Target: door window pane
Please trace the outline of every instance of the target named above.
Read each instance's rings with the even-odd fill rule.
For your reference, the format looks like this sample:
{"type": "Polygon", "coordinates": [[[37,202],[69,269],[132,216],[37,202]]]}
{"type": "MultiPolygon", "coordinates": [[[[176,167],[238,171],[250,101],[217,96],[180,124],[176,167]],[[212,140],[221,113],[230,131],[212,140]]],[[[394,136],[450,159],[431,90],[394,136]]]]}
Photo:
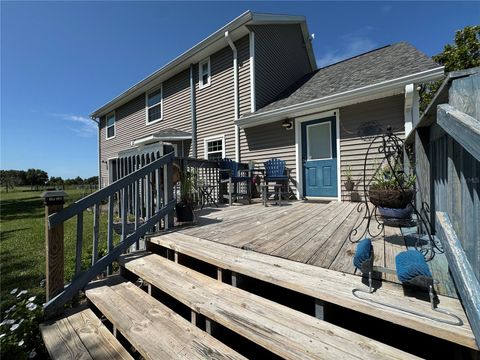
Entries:
{"type": "Polygon", "coordinates": [[[324,123],[316,124],[307,126],[307,156],[308,160],[328,159],[332,157],[332,146],[331,125],[329,121],[324,123]]]}

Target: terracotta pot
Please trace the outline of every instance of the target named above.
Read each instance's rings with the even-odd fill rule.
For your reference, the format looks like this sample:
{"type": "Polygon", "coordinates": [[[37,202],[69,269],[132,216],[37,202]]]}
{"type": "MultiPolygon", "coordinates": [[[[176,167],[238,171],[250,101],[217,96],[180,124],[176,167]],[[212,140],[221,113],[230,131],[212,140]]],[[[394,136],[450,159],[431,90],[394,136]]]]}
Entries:
{"type": "Polygon", "coordinates": [[[344,184],[345,189],[348,191],[352,191],[354,188],[355,184],[356,183],[350,180],[347,180],[344,184]]]}
{"type": "Polygon", "coordinates": [[[413,189],[403,190],[405,191],[394,189],[381,189],[369,188],[369,199],[371,203],[377,206],[387,208],[391,208],[402,209],[406,207],[413,199],[415,192],[413,189]]]}

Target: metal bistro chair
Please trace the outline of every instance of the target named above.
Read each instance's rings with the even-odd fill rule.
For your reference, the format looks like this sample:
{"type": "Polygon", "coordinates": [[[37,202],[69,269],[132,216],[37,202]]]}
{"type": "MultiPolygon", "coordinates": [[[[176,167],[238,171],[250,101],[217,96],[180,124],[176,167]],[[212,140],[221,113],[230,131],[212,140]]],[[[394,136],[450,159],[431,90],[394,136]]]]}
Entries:
{"type": "Polygon", "coordinates": [[[274,183],[275,194],[278,196],[279,205],[281,205],[282,195],[288,196],[289,192],[288,190],[289,174],[289,170],[286,166],[286,161],[276,158],[272,158],[264,163],[265,171],[264,182],[265,180],[265,185],[263,189],[263,200],[265,206],[268,197],[271,193],[268,192],[269,183],[274,183]]]}
{"type": "Polygon", "coordinates": [[[246,169],[241,169],[241,164],[230,159],[226,158],[219,161],[220,181],[222,183],[227,183],[228,188],[227,190],[228,194],[224,194],[222,198],[226,198],[229,200],[229,204],[231,207],[233,201],[239,198],[247,198],[250,204],[251,200],[251,181],[250,170],[246,169]],[[245,182],[246,186],[246,193],[240,193],[240,184],[245,182]]]}

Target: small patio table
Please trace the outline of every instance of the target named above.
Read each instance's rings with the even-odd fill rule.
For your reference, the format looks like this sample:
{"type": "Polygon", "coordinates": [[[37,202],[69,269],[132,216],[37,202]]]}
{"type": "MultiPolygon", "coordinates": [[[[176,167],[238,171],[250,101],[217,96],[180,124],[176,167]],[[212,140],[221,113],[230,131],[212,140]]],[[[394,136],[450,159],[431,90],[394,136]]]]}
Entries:
{"type": "Polygon", "coordinates": [[[217,203],[212,195],[213,191],[216,187],[215,185],[201,185],[203,186],[199,186],[199,191],[201,195],[202,199],[201,211],[205,205],[208,204],[212,204],[216,206],[218,209],[218,205],[217,203]],[[202,200],[205,199],[205,202],[202,200]]]}

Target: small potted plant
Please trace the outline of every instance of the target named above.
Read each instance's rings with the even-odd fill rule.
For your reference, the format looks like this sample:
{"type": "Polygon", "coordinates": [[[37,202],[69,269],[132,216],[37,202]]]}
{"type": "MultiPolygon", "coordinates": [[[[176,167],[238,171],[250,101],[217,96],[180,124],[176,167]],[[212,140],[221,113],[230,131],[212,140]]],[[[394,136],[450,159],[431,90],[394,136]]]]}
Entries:
{"type": "Polygon", "coordinates": [[[416,179],[415,175],[405,173],[400,163],[396,163],[392,168],[387,164],[381,168],[376,174],[373,182],[369,189],[369,196],[370,202],[378,207],[380,215],[391,218],[402,218],[400,219],[410,218],[413,210],[411,203],[415,194],[414,186],[416,179]]]}
{"type": "Polygon", "coordinates": [[[193,211],[193,186],[194,186],[192,173],[185,171],[180,173],[180,201],[176,205],[176,213],[178,222],[190,222],[194,220],[193,211]]]}
{"type": "Polygon", "coordinates": [[[350,165],[348,165],[344,173],[345,174],[346,180],[344,184],[345,189],[348,191],[353,191],[355,184],[355,183],[353,180],[352,174],[352,170],[350,165]]]}

